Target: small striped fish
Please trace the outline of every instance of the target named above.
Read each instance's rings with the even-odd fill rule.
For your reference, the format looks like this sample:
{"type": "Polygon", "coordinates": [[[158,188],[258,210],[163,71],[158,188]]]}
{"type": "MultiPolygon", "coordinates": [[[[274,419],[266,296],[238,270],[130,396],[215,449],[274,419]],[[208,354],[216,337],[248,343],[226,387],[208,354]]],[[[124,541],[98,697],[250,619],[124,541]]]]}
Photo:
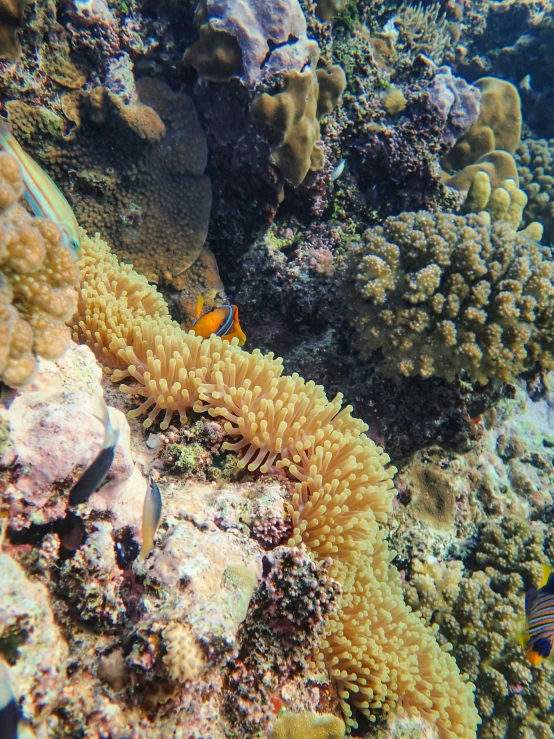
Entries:
{"type": "Polygon", "coordinates": [[[5,122],[0,121],[0,149],[13,156],[19,164],[25,189],[24,198],[35,216],[50,219],[61,229],[63,243],[70,248],[76,257],[80,249],[80,240],[78,224],[72,209],[64,196],[52,179],[22,148],[11,133],[5,122]]]}
{"type": "Polygon", "coordinates": [[[546,658],[550,656],[554,641],[554,574],[547,565],[543,565],[543,579],[540,587],[530,589],[525,595],[525,610],[527,621],[527,627],[526,634],[520,635],[520,642],[526,650],[526,655],[531,664],[537,666],[546,658]]]}

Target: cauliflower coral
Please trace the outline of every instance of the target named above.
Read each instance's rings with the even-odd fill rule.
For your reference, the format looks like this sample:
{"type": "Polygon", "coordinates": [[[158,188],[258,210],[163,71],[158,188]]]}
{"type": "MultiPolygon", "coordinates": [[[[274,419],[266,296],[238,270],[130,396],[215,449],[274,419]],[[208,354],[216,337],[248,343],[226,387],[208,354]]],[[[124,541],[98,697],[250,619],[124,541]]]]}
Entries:
{"type": "Polygon", "coordinates": [[[506,381],[538,363],[545,367],[553,367],[554,329],[554,268],[552,250],[516,232],[505,223],[491,224],[488,213],[461,215],[421,212],[389,217],[383,225],[365,231],[361,242],[349,253],[346,262],[346,284],[349,291],[354,287],[354,297],[351,301],[351,313],[363,352],[382,350],[383,370],[388,374],[439,376],[451,380],[463,373],[472,380],[484,383],[493,378],[506,381]]]}

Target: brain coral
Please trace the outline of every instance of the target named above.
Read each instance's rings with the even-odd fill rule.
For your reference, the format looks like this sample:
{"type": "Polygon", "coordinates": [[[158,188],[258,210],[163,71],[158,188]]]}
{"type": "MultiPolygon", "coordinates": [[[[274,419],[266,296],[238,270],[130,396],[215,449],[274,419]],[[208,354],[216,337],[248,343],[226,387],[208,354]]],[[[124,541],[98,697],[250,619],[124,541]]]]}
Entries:
{"type": "Polygon", "coordinates": [[[52,360],[62,355],[69,343],[70,333],[65,323],[75,312],[77,297],[75,288],[79,279],[78,269],[70,250],[61,242],[61,233],[55,224],[45,219],[31,217],[17,202],[23,194],[23,188],[19,167],[14,158],[4,153],[0,153],[0,380],[14,387],[23,385],[31,379],[37,366],[36,355],[52,360]]]}
{"type": "MultiPolygon", "coordinates": [[[[348,725],[356,725],[350,704],[372,717],[402,708],[437,724],[442,739],[474,739],[478,718],[473,703],[473,687],[460,673],[453,658],[435,640],[435,627],[430,629],[403,602],[400,576],[390,562],[394,554],[387,549],[383,525],[392,504],[392,475],[388,456],[365,435],[368,426],[351,416],[351,407],[341,409],[341,397],[328,401],[322,388],[295,375],[285,377],[281,361],[255,351],[251,354],[216,336],[206,340],[181,330],[161,307],[161,298],[139,278],[133,298],[113,292],[110,277],[114,265],[103,266],[109,251],[104,243],[83,237],[80,322],[74,327],[77,336],[88,342],[107,367],[121,366],[111,372],[113,381],[131,378],[135,384],[119,386],[125,393],[145,398],[133,415],[148,413],[147,426],[163,412],[162,428],[167,428],[176,411],[184,422],[190,408],[222,419],[226,432],[238,441],[225,443],[227,449],[242,451],[240,465],[265,472],[273,462],[285,468],[296,484],[289,511],[294,525],[289,547],[303,543],[315,558],[333,557],[330,575],[340,582],[344,592],[337,615],[330,622],[317,659],[335,680],[348,725]]],[[[133,293],[133,272],[127,268],[123,283],[133,293]]]]}
{"type": "Polygon", "coordinates": [[[351,311],[364,351],[380,349],[383,354],[383,370],[390,374],[440,376],[450,380],[464,370],[471,379],[484,383],[493,377],[505,381],[538,362],[545,366],[553,364],[552,328],[554,300],[554,267],[551,250],[517,234],[505,223],[491,224],[487,214],[454,215],[421,211],[388,218],[383,225],[366,231],[360,244],[347,257],[348,289],[353,286],[355,296],[349,295],[351,311]]]}
{"type": "Polygon", "coordinates": [[[18,101],[7,102],[10,125],[15,134],[46,168],[73,204],[79,223],[91,232],[102,231],[120,256],[132,262],[136,268],[152,279],[171,281],[180,290],[185,284],[187,270],[199,256],[206,237],[211,205],[211,185],[208,177],[203,174],[207,159],[207,144],[192,102],[189,97],[174,93],[162,82],[142,78],[136,85],[142,102],[127,106],[106,89],[98,87],[91,92],[77,91],[65,95],[62,100],[65,117],[55,115],[44,108],[32,107],[18,101]]]}

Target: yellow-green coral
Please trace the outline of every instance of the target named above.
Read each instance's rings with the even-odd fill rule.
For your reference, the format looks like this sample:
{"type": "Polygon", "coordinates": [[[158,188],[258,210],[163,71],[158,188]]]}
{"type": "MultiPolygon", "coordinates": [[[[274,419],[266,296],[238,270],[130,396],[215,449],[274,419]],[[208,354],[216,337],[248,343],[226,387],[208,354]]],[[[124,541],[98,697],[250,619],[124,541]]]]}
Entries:
{"type": "Polygon", "coordinates": [[[341,409],[341,397],[328,401],[322,388],[295,375],[284,376],[281,360],[240,349],[237,344],[212,337],[207,340],[182,331],[160,306],[161,299],[151,287],[149,297],[141,280],[133,291],[133,273],[126,268],[122,282],[135,298],[113,292],[117,268],[104,243],[83,237],[83,247],[80,321],[75,326],[76,335],[87,341],[107,368],[116,366],[112,380],[132,379],[133,384],[120,386],[125,393],[145,398],[133,415],[148,413],[148,424],[164,413],[162,427],[166,429],[176,411],[184,422],[191,407],[221,419],[228,434],[239,439],[224,446],[242,453],[240,465],[265,472],[273,463],[285,468],[296,485],[289,510],[294,528],[289,546],[304,544],[315,558],[333,558],[329,574],[342,584],[343,594],[338,612],[330,621],[316,659],[334,678],[348,725],[356,725],[350,704],[370,717],[403,709],[437,724],[442,739],[474,739],[478,718],[473,703],[473,686],[460,673],[453,658],[436,641],[434,628],[429,629],[403,602],[400,576],[391,563],[394,554],[387,549],[385,531],[381,529],[392,506],[392,469],[388,456],[365,435],[368,426],[351,416],[351,407],[341,409]]]}
{"type": "Polygon", "coordinates": [[[33,218],[18,204],[23,188],[19,166],[14,158],[5,153],[0,153],[0,380],[16,388],[30,381],[37,367],[36,356],[54,360],[62,355],[69,343],[70,333],[65,323],[75,312],[77,297],[75,287],[79,278],[78,268],[70,251],[62,242],[60,229],[52,222],[41,218],[33,218]]]}
{"type": "Polygon", "coordinates": [[[319,714],[312,712],[305,712],[300,714],[286,713],[278,717],[275,724],[269,739],[343,739],[345,732],[345,726],[343,721],[339,718],[330,714],[319,714]]]}
{"type": "Polygon", "coordinates": [[[347,260],[347,290],[354,286],[355,296],[349,295],[352,318],[357,328],[361,346],[366,351],[380,349],[384,355],[382,367],[387,374],[441,376],[451,380],[463,371],[472,379],[483,383],[491,379],[509,380],[537,362],[548,368],[553,364],[552,328],[554,301],[554,265],[548,248],[517,234],[506,223],[491,224],[487,214],[461,216],[417,212],[388,218],[383,225],[366,231],[360,244],[351,251],[347,260]]]}

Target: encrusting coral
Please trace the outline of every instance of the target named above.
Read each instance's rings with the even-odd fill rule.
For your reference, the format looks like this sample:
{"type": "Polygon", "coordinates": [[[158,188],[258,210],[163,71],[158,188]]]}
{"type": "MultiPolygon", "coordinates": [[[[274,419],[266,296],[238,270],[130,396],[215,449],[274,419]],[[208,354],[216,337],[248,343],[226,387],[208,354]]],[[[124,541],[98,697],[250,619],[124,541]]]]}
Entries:
{"type": "Polygon", "coordinates": [[[105,243],[83,236],[80,319],[75,326],[75,335],[89,344],[117,382],[130,377],[137,384],[120,386],[125,393],[146,398],[133,415],[148,413],[147,427],[163,412],[162,428],[167,428],[176,411],[184,423],[190,409],[223,419],[226,433],[239,439],[224,447],[244,452],[239,465],[264,472],[274,463],[285,468],[297,484],[290,509],[294,530],[288,546],[303,543],[315,558],[333,558],[329,574],[341,583],[343,594],[337,615],[331,619],[316,661],[325,666],[336,682],[348,725],[357,725],[349,704],[372,717],[402,708],[437,723],[443,739],[474,739],[478,718],[473,703],[473,686],[460,673],[453,658],[435,641],[435,628],[430,629],[403,603],[400,576],[391,563],[394,553],[387,549],[383,524],[392,505],[392,469],[388,456],[365,435],[368,426],[351,416],[351,407],[340,409],[341,397],[328,401],[322,388],[295,375],[282,376],[282,363],[271,355],[243,351],[235,343],[212,337],[205,341],[171,321],[158,295],[126,267],[123,282],[127,290],[116,296],[111,285],[117,288],[116,267],[105,243]]]}
{"type": "Polygon", "coordinates": [[[36,369],[36,356],[53,359],[62,355],[70,342],[70,331],[64,324],[74,314],[77,298],[76,286],[79,279],[78,267],[69,248],[62,243],[60,230],[54,223],[45,219],[31,217],[18,202],[24,190],[17,161],[8,154],[0,153],[0,380],[13,387],[19,387],[30,381],[36,369]]]}
{"type": "Polygon", "coordinates": [[[450,380],[463,371],[473,380],[484,383],[493,378],[508,380],[537,363],[549,368],[554,361],[552,351],[552,312],[554,304],[554,270],[550,249],[518,234],[506,223],[491,224],[487,213],[460,216],[420,211],[388,218],[383,225],[366,231],[360,244],[350,251],[347,261],[347,285],[355,287],[356,299],[349,297],[353,319],[358,330],[362,348],[371,351],[380,349],[384,354],[383,370],[389,374],[440,376],[450,380]]]}

